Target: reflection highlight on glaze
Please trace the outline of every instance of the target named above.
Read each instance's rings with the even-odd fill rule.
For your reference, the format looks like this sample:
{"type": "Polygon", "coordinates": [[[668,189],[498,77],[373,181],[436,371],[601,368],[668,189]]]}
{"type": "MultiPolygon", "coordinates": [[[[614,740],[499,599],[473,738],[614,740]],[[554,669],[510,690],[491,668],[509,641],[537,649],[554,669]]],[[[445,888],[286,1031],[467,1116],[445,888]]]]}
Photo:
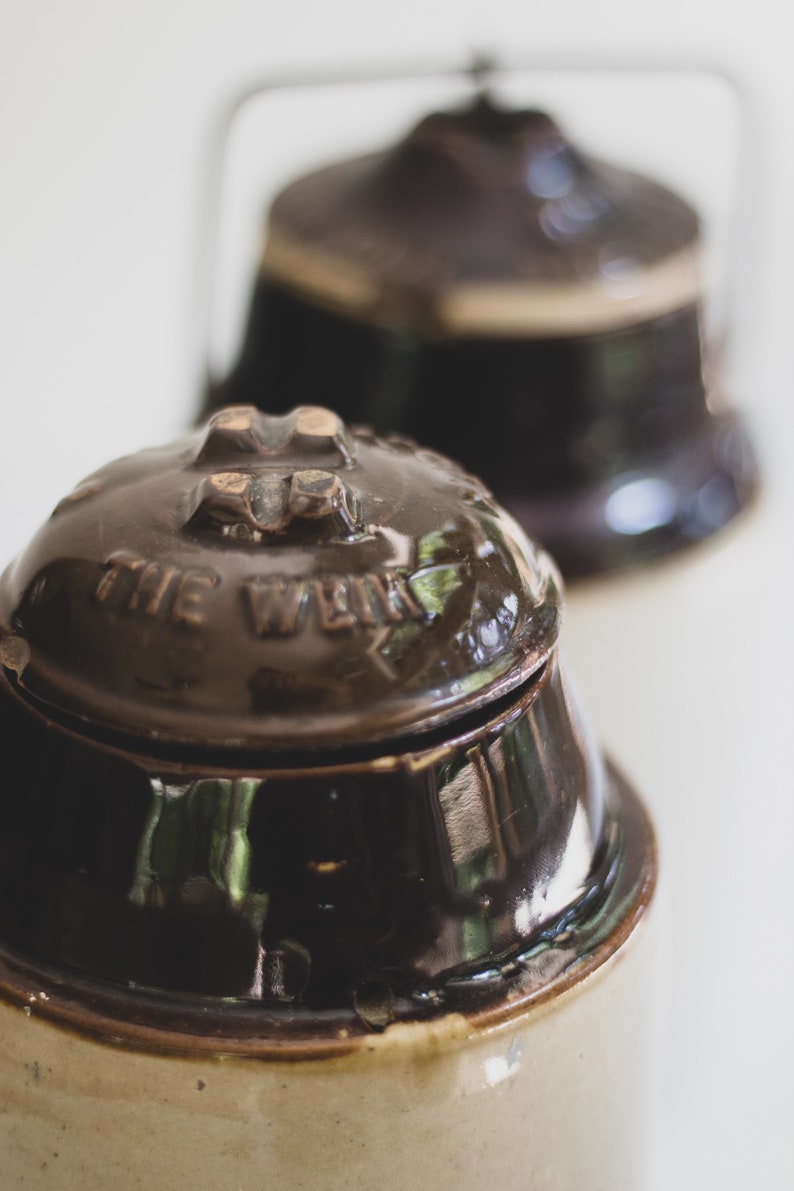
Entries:
{"type": "Polygon", "coordinates": [[[627,482],[611,494],[605,505],[604,514],[608,526],[616,533],[627,535],[641,534],[669,522],[674,513],[677,501],[675,489],[668,482],[654,477],[649,477],[627,482]]]}
{"type": "Polygon", "coordinates": [[[507,1079],[516,1072],[525,1044],[514,1036],[506,1053],[490,1056],[484,1060],[484,1072],[487,1086],[493,1087],[507,1079]]]}

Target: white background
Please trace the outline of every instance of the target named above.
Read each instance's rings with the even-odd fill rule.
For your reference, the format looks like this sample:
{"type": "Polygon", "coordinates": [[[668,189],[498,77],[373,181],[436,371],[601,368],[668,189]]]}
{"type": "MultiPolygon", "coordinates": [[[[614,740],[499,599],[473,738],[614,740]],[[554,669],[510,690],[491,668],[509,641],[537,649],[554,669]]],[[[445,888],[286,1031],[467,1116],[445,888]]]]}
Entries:
{"type": "MultiPolygon", "coordinates": [[[[790,981],[792,976],[789,858],[794,827],[790,750],[792,699],[792,509],[794,289],[794,94],[790,30],[783,5],[764,0],[737,8],[711,0],[671,0],[654,7],[627,0],[568,0],[568,4],[410,0],[391,7],[352,0],[277,5],[246,0],[143,0],[123,5],[101,0],[1,0],[0,15],[0,543],[3,559],[17,551],[69,487],[106,459],[176,433],[193,417],[207,352],[206,310],[213,249],[212,171],[219,127],[234,100],[276,72],[461,62],[483,48],[553,64],[714,64],[738,80],[747,134],[738,167],[742,224],[734,283],[737,354],[734,387],[754,426],[766,477],[751,568],[733,571],[725,581],[759,593],[741,624],[720,622],[720,696],[753,705],[746,736],[714,733],[722,749],[719,772],[738,775],[724,796],[744,809],[740,832],[724,833],[725,916],[722,938],[726,999],[714,1008],[722,1060],[711,1081],[700,1071],[688,1129],[663,1137],[655,1190],[794,1186],[790,981]],[[762,713],[766,697],[777,706],[769,722],[762,713]]],[[[713,161],[715,178],[724,166],[723,151],[685,111],[674,119],[688,159],[713,161]]],[[[683,158],[674,141],[660,149],[660,171],[683,158]]],[[[685,747],[698,748],[696,732],[685,747]]]]}

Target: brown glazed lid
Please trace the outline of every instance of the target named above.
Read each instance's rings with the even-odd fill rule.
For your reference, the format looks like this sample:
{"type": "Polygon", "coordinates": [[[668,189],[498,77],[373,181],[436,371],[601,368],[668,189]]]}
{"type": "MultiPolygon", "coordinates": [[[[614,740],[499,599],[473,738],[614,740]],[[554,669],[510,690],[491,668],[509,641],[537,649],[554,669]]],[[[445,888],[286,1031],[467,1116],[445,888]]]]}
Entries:
{"type": "Polygon", "coordinates": [[[392,150],[331,165],[301,178],[281,191],[271,207],[263,273],[336,309],[378,323],[454,335],[581,334],[627,325],[684,305],[696,299],[700,291],[697,264],[699,226],[696,214],[679,196],[647,178],[591,158],[574,146],[551,118],[539,110],[504,110],[484,95],[463,110],[429,114],[392,150]]]}
{"type": "Polygon", "coordinates": [[[57,715],[76,717],[93,727],[164,742],[257,749],[337,747],[422,732],[487,705],[526,681],[544,663],[556,641],[562,605],[555,570],[479,482],[445,459],[399,438],[376,439],[369,431],[347,429],[336,415],[320,407],[302,407],[280,417],[246,407],[230,407],[214,415],[205,428],[168,446],[118,460],[90,476],[62,503],[0,583],[3,661],[16,671],[20,691],[57,715]]]}

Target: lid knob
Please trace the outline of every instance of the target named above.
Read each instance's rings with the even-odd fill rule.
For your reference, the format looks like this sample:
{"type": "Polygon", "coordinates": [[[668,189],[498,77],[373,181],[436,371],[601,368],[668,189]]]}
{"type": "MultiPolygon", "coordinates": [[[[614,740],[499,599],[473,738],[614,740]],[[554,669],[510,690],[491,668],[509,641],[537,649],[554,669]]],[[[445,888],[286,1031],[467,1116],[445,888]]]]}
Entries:
{"type": "Polygon", "coordinates": [[[350,463],[352,458],[349,437],[340,418],[329,410],[315,406],[302,406],[283,415],[266,415],[250,405],[224,408],[210,418],[195,457],[197,465],[249,456],[294,456],[299,459],[323,454],[341,463],[350,463]]]}
{"type": "Polygon", "coordinates": [[[185,530],[203,530],[240,541],[270,544],[281,542],[292,544],[306,539],[301,530],[308,530],[326,540],[350,538],[364,529],[358,519],[358,503],[356,497],[335,473],[314,469],[301,469],[285,476],[259,475],[243,472],[217,472],[204,477],[194,489],[185,530]]]}

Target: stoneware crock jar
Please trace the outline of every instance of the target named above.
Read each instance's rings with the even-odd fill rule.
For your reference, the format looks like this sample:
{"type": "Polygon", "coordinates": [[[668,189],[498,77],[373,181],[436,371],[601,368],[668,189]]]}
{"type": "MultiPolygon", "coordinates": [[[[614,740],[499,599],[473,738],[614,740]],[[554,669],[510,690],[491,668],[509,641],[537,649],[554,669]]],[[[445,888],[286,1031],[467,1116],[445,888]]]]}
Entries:
{"type": "Polygon", "coordinates": [[[645,916],[656,878],[652,829],[638,799],[589,741],[556,656],[562,597],[555,569],[478,481],[437,454],[347,427],[327,409],[303,406],[279,417],[236,406],[216,413],[204,428],[170,445],[117,460],[68,495],[0,582],[0,701],[5,747],[0,823],[0,1141],[3,1188],[403,1188],[637,1191],[650,951],[645,916]]]}
{"type": "Polygon", "coordinates": [[[645,177],[594,159],[580,150],[546,112],[505,107],[483,92],[464,108],[428,115],[398,144],[382,152],[327,166],[290,184],[274,200],[241,355],[229,377],[209,389],[206,406],[230,400],[251,402],[276,412],[327,388],[342,416],[372,423],[378,431],[404,432],[450,454],[484,478],[499,499],[556,558],[566,578],[601,573],[656,558],[713,534],[733,518],[754,492],[754,461],[744,428],[725,404],[701,335],[701,237],[698,216],[679,195],[645,177]]]}

